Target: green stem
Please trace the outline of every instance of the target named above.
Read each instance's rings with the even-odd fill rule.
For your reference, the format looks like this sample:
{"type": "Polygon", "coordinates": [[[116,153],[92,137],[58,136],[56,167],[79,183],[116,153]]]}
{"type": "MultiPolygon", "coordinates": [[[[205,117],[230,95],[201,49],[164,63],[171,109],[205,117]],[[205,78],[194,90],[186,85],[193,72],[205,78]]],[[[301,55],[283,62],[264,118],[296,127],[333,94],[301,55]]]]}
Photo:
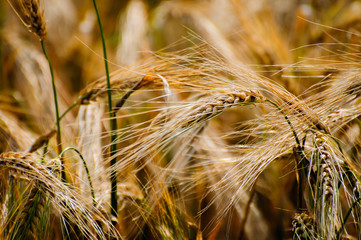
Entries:
{"type": "Polygon", "coordinates": [[[95,197],[94,190],[90,174],[87,164],[84,158],[80,152],[76,148],[72,147],[69,147],[65,149],[60,153],[59,157],[62,157],[65,152],[69,150],[72,150],[76,152],[81,159],[86,172],[89,183],[91,193],[93,202],[93,206],[96,207],[96,202],[95,197]]]}
{"type": "Polygon", "coordinates": [[[66,109],[65,112],[60,115],[59,120],[59,121],[63,119],[71,110],[79,104],[78,102],[74,102],[71,106],[66,109]]]}
{"type": "Polygon", "coordinates": [[[111,131],[110,158],[110,162],[111,174],[110,178],[111,184],[111,213],[116,219],[118,214],[117,193],[117,174],[115,166],[116,162],[116,157],[114,157],[115,153],[116,153],[117,147],[115,142],[117,137],[116,131],[117,127],[117,124],[115,116],[115,112],[113,111],[112,104],[111,88],[108,63],[106,47],[103,28],[100,16],[96,2],[96,0],[92,0],[97,17],[102,43],[104,59],[106,75],[107,85],[108,105],[109,109],[110,127],[111,131]]]}
{"type": "Polygon", "coordinates": [[[296,142],[297,144],[298,153],[300,154],[301,159],[299,163],[297,161],[297,165],[300,164],[301,168],[302,171],[299,172],[301,172],[299,181],[298,198],[298,208],[301,209],[302,207],[302,198],[301,198],[303,191],[304,188],[302,182],[301,175],[303,179],[306,179],[306,173],[304,172],[307,167],[305,163],[305,161],[306,157],[304,156],[300,141],[294,128],[291,122],[288,117],[279,106],[275,103],[267,99],[268,100],[265,101],[270,103],[278,109],[284,117],[286,121],[290,127],[293,134],[296,142]]]}
{"type": "MultiPolygon", "coordinates": [[[[58,105],[57,92],[54,78],[54,74],[52,65],[47,53],[45,45],[43,40],[41,40],[41,44],[43,52],[48,62],[51,75],[52,85],[54,100],[56,116],[57,134],[58,153],[59,155],[62,151],[61,131],[60,124],[59,109],[58,105]]],[[[61,169],[60,167],[61,175],[61,180],[65,182],[66,181],[66,177],[64,169],[64,159],[62,158],[60,158],[61,162],[61,169]]]]}
{"type": "Polygon", "coordinates": [[[295,131],[293,126],[288,117],[279,106],[275,103],[267,99],[266,102],[268,102],[275,106],[281,113],[281,114],[285,116],[284,117],[290,127],[295,139],[295,142],[296,140],[298,150],[302,151],[302,150],[299,138],[298,137],[296,132],[295,131]]]}

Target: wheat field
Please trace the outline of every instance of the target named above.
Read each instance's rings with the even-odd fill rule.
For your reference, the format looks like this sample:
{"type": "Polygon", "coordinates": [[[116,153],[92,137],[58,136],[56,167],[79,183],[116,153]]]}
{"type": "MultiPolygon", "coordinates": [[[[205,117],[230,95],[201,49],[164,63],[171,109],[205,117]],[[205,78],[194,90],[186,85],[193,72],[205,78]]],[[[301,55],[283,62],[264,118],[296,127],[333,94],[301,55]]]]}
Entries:
{"type": "Polygon", "coordinates": [[[361,239],[361,97],[361,1],[341,0],[288,1],[276,0],[129,0],[125,1],[45,0],[7,0],[0,3],[0,239],[193,239],[197,240],[250,239],[361,239]]]}

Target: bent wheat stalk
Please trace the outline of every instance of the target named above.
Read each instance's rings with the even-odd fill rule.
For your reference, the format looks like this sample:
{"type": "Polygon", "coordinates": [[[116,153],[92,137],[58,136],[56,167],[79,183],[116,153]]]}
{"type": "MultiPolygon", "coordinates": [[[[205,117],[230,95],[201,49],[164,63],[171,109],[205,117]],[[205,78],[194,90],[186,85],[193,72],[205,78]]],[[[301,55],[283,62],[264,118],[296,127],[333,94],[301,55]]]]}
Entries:
{"type": "Polygon", "coordinates": [[[85,160],[81,153],[76,148],[72,147],[67,147],[69,148],[64,149],[62,153],[58,156],[61,157],[62,157],[63,153],[64,155],[66,151],[72,150],[76,152],[81,159],[85,170],[87,175],[88,180],[90,189],[91,190],[91,194],[93,203],[93,206],[96,207],[96,203],[94,191],[93,185],[89,171],[89,169],[85,160]]]}

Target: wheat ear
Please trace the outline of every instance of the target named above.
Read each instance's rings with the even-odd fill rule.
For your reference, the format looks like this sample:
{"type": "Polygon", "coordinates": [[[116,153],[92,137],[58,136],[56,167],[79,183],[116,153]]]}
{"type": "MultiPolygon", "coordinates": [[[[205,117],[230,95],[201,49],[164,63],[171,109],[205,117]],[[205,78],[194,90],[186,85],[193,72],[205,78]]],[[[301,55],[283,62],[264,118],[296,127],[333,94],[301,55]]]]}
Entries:
{"type": "Polygon", "coordinates": [[[47,166],[38,163],[35,159],[40,158],[35,155],[19,153],[13,153],[9,152],[0,154],[0,170],[9,170],[9,176],[12,176],[31,182],[37,181],[37,187],[48,197],[51,202],[53,207],[58,210],[62,217],[76,225],[81,233],[89,239],[106,239],[104,233],[100,228],[98,223],[95,219],[101,222],[109,232],[110,235],[116,237],[121,238],[110,222],[102,216],[103,214],[93,207],[86,207],[83,203],[76,195],[74,191],[58,179],[48,168],[57,168],[49,162],[47,166]]]}
{"type": "Polygon", "coordinates": [[[27,28],[32,32],[39,37],[41,41],[45,40],[47,36],[47,32],[45,20],[44,15],[44,11],[40,11],[40,5],[39,0],[21,0],[20,5],[23,16],[21,19],[27,28]]]}
{"type": "Polygon", "coordinates": [[[34,181],[33,185],[25,201],[26,201],[22,210],[19,220],[20,220],[19,231],[16,231],[16,235],[15,238],[24,239],[32,239],[32,236],[38,236],[41,234],[37,233],[37,226],[41,218],[44,213],[45,205],[46,201],[45,196],[37,186],[37,181],[34,181]]]}
{"type": "Polygon", "coordinates": [[[314,228],[314,221],[312,217],[305,213],[300,213],[302,214],[296,214],[293,221],[292,222],[292,229],[294,237],[293,239],[304,240],[308,240],[317,239],[317,235],[314,228]]]}
{"type": "Polygon", "coordinates": [[[342,170],[343,161],[336,154],[327,135],[320,133],[316,133],[314,137],[314,145],[311,152],[310,162],[308,164],[309,173],[308,178],[312,191],[312,201],[311,205],[314,206],[314,214],[318,235],[323,238],[331,239],[335,238],[336,230],[341,222],[340,217],[340,206],[339,191],[338,191],[340,180],[342,178],[343,168],[342,170]]]}

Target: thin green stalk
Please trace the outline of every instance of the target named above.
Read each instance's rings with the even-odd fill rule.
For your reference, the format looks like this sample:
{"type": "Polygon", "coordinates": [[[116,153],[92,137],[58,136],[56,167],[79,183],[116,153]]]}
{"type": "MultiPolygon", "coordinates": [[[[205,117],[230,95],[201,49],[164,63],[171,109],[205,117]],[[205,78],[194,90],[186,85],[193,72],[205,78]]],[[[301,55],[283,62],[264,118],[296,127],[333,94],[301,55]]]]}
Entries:
{"type": "Polygon", "coordinates": [[[296,140],[298,150],[302,151],[301,144],[296,132],[295,131],[293,126],[288,117],[279,106],[275,103],[267,99],[266,102],[268,102],[275,106],[281,113],[281,114],[285,116],[284,117],[290,127],[295,139],[295,142],[296,140]]]}
{"type": "MultiPolygon", "coordinates": [[[[47,153],[48,143],[52,137],[58,131],[51,130],[49,133],[42,135],[36,139],[29,149],[28,152],[33,152],[45,145],[41,161],[42,161],[43,164],[45,160],[45,156],[47,153]]],[[[59,123],[62,119],[62,118],[66,116],[66,114],[78,104],[79,103],[75,102],[59,117],[59,123]]],[[[55,123],[54,129],[56,129],[56,125],[55,123]]]]}
{"type": "MultiPolygon", "coordinates": [[[[43,40],[40,40],[43,52],[48,62],[51,75],[52,84],[54,99],[55,109],[56,115],[57,135],[58,153],[59,155],[62,151],[61,131],[60,123],[59,110],[58,103],[56,86],[55,84],[53,68],[50,60],[47,53],[45,45],[43,40]]],[[[60,158],[61,162],[61,169],[60,167],[61,175],[61,179],[64,183],[66,181],[66,177],[64,169],[64,159],[62,158],[60,158]]]]}
{"type": "MultiPolygon", "coordinates": [[[[298,153],[299,153],[301,158],[299,163],[298,161],[296,165],[300,164],[302,170],[305,170],[307,167],[305,163],[305,161],[306,157],[304,156],[300,141],[294,128],[291,122],[288,117],[279,106],[275,103],[267,99],[268,100],[265,101],[270,103],[278,109],[284,117],[290,128],[294,136],[295,140],[297,144],[298,153]]],[[[302,207],[302,199],[301,197],[303,192],[304,186],[303,186],[301,177],[301,175],[303,179],[306,179],[306,173],[303,171],[299,171],[301,172],[299,181],[298,198],[298,209],[301,209],[302,207]]]]}
{"type": "Polygon", "coordinates": [[[84,158],[80,152],[76,148],[72,147],[67,147],[69,148],[64,149],[59,156],[60,157],[62,157],[65,152],[69,150],[72,150],[76,152],[81,159],[87,175],[88,180],[91,193],[93,204],[94,207],[96,207],[96,202],[95,197],[94,190],[90,174],[87,164],[84,158]]]}
{"type": "Polygon", "coordinates": [[[61,114],[59,118],[59,121],[63,119],[71,110],[79,104],[80,103],[76,102],[74,103],[64,111],[65,112],[61,114]]]}
{"type": "Polygon", "coordinates": [[[115,168],[116,160],[115,154],[117,149],[116,143],[115,143],[117,136],[116,132],[115,132],[117,128],[117,124],[115,116],[115,112],[113,111],[112,104],[111,88],[108,63],[106,47],[103,28],[100,16],[96,2],[96,0],[92,0],[97,17],[102,43],[104,60],[105,66],[107,85],[108,104],[109,110],[111,142],[110,147],[110,159],[111,159],[110,163],[111,173],[110,177],[111,185],[111,213],[116,219],[118,214],[117,193],[117,173],[115,168]]]}

